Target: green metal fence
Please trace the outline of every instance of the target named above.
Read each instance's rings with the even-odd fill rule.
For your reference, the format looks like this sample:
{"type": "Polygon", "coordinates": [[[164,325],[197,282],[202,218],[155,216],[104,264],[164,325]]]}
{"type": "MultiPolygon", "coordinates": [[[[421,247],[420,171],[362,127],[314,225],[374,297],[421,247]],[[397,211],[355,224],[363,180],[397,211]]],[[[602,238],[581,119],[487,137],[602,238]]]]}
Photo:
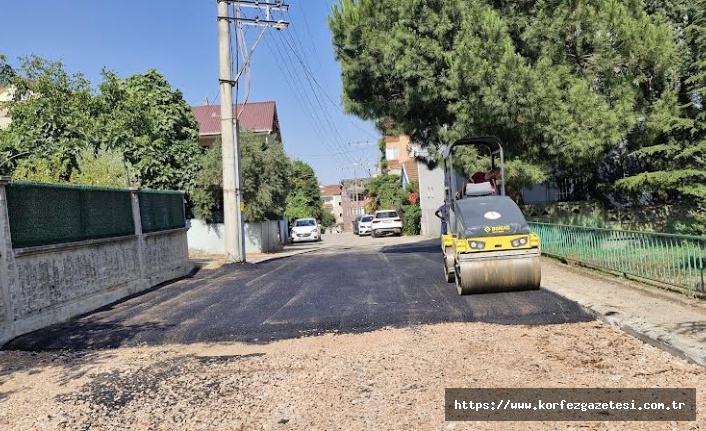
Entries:
{"type": "Polygon", "coordinates": [[[147,233],[186,227],[186,223],[184,201],[184,196],[182,192],[170,191],[165,191],[146,190],[138,192],[142,227],[143,233],[147,233]]]}
{"type": "Polygon", "coordinates": [[[706,238],[690,236],[594,228],[533,222],[529,227],[541,237],[542,253],[587,265],[669,285],[690,294],[702,296],[706,293],[704,289],[704,259],[706,255],[706,238]]]}
{"type": "Polygon", "coordinates": [[[11,182],[7,189],[7,202],[13,248],[19,248],[79,241],[93,239],[134,235],[134,228],[130,192],[125,190],[90,187],[22,182],[11,182]]]}

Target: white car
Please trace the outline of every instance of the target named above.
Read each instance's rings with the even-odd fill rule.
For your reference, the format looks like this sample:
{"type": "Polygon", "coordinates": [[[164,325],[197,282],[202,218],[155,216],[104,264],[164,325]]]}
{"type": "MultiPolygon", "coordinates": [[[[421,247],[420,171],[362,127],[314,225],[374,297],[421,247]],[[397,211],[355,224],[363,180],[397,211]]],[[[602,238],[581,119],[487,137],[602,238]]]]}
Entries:
{"type": "Polygon", "coordinates": [[[308,241],[321,241],[321,229],[315,218],[295,219],[291,232],[291,239],[293,243],[308,241]]]}
{"type": "Polygon", "coordinates": [[[370,235],[372,231],[372,222],[375,216],[369,215],[364,215],[358,223],[358,235],[362,236],[363,235],[370,235]]]}
{"type": "Polygon", "coordinates": [[[402,221],[397,211],[391,210],[381,210],[376,212],[372,221],[371,234],[373,238],[381,235],[388,234],[401,235],[402,231],[402,221]]]}

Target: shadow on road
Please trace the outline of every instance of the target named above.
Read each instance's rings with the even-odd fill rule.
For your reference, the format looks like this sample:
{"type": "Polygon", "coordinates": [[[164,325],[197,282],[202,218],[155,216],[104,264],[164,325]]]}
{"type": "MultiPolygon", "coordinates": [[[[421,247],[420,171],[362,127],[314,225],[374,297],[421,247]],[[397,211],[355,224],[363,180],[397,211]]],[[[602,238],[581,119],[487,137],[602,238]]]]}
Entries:
{"type": "Polygon", "coordinates": [[[13,339],[4,346],[3,350],[43,351],[76,350],[110,349],[121,347],[129,340],[133,340],[131,344],[136,346],[135,340],[139,340],[141,335],[152,334],[164,334],[169,330],[175,328],[177,324],[142,323],[138,325],[131,325],[121,324],[116,321],[106,322],[99,322],[89,319],[82,319],[63,324],[54,325],[40,331],[13,339]],[[61,343],[52,343],[48,340],[61,340],[61,343]]]}
{"type": "Polygon", "coordinates": [[[380,247],[380,252],[387,254],[397,254],[420,253],[437,253],[441,256],[442,251],[441,251],[439,239],[423,240],[416,243],[387,246],[380,247]]]}

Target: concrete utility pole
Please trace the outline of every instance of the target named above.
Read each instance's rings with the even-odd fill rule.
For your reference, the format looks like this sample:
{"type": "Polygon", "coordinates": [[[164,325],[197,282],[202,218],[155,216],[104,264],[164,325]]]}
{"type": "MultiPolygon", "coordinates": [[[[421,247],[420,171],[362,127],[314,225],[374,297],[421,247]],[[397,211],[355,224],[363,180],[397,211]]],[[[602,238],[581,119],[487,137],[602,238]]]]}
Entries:
{"type": "MultiPolygon", "coordinates": [[[[221,97],[221,127],[224,203],[224,236],[227,262],[246,262],[244,226],[242,214],[243,204],[241,183],[239,132],[239,125],[233,114],[233,86],[237,89],[238,79],[246,68],[257,44],[267,28],[286,29],[289,23],[281,20],[271,21],[271,11],[288,11],[288,5],[284,5],[281,0],[276,2],[248,0],[217,0],[219,48],[219,77],[221,97]],[[236,77],[232,76],[231,40],[230,23],[259,26],[263,28],[254,45],[245,58],[242,66],[237,72],[236,77]],[[265,12],[266,19],[241,17],[239,12],[241,6],[253,8],[265,12]],[[236,12],[235,18],[229,15],[228,7],[233,2],[236,12]]],[[[238,31],[235,35],[237,44],[238,31]]]]}

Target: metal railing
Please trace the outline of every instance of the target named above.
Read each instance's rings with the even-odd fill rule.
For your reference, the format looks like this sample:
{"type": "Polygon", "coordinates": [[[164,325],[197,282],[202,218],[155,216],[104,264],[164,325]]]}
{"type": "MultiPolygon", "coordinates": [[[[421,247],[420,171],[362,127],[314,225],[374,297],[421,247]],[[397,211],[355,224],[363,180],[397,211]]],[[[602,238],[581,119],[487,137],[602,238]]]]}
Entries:
{"type": "Polygon", "coordinates": [[[530,222],[531,229],[540,236],[542,253],[590,266],[671,286],[687,294],[697,296],[706,296],[704,285],[704,260],[706,256],[706,238],[691,236],[619,230],[530,222]]]}

